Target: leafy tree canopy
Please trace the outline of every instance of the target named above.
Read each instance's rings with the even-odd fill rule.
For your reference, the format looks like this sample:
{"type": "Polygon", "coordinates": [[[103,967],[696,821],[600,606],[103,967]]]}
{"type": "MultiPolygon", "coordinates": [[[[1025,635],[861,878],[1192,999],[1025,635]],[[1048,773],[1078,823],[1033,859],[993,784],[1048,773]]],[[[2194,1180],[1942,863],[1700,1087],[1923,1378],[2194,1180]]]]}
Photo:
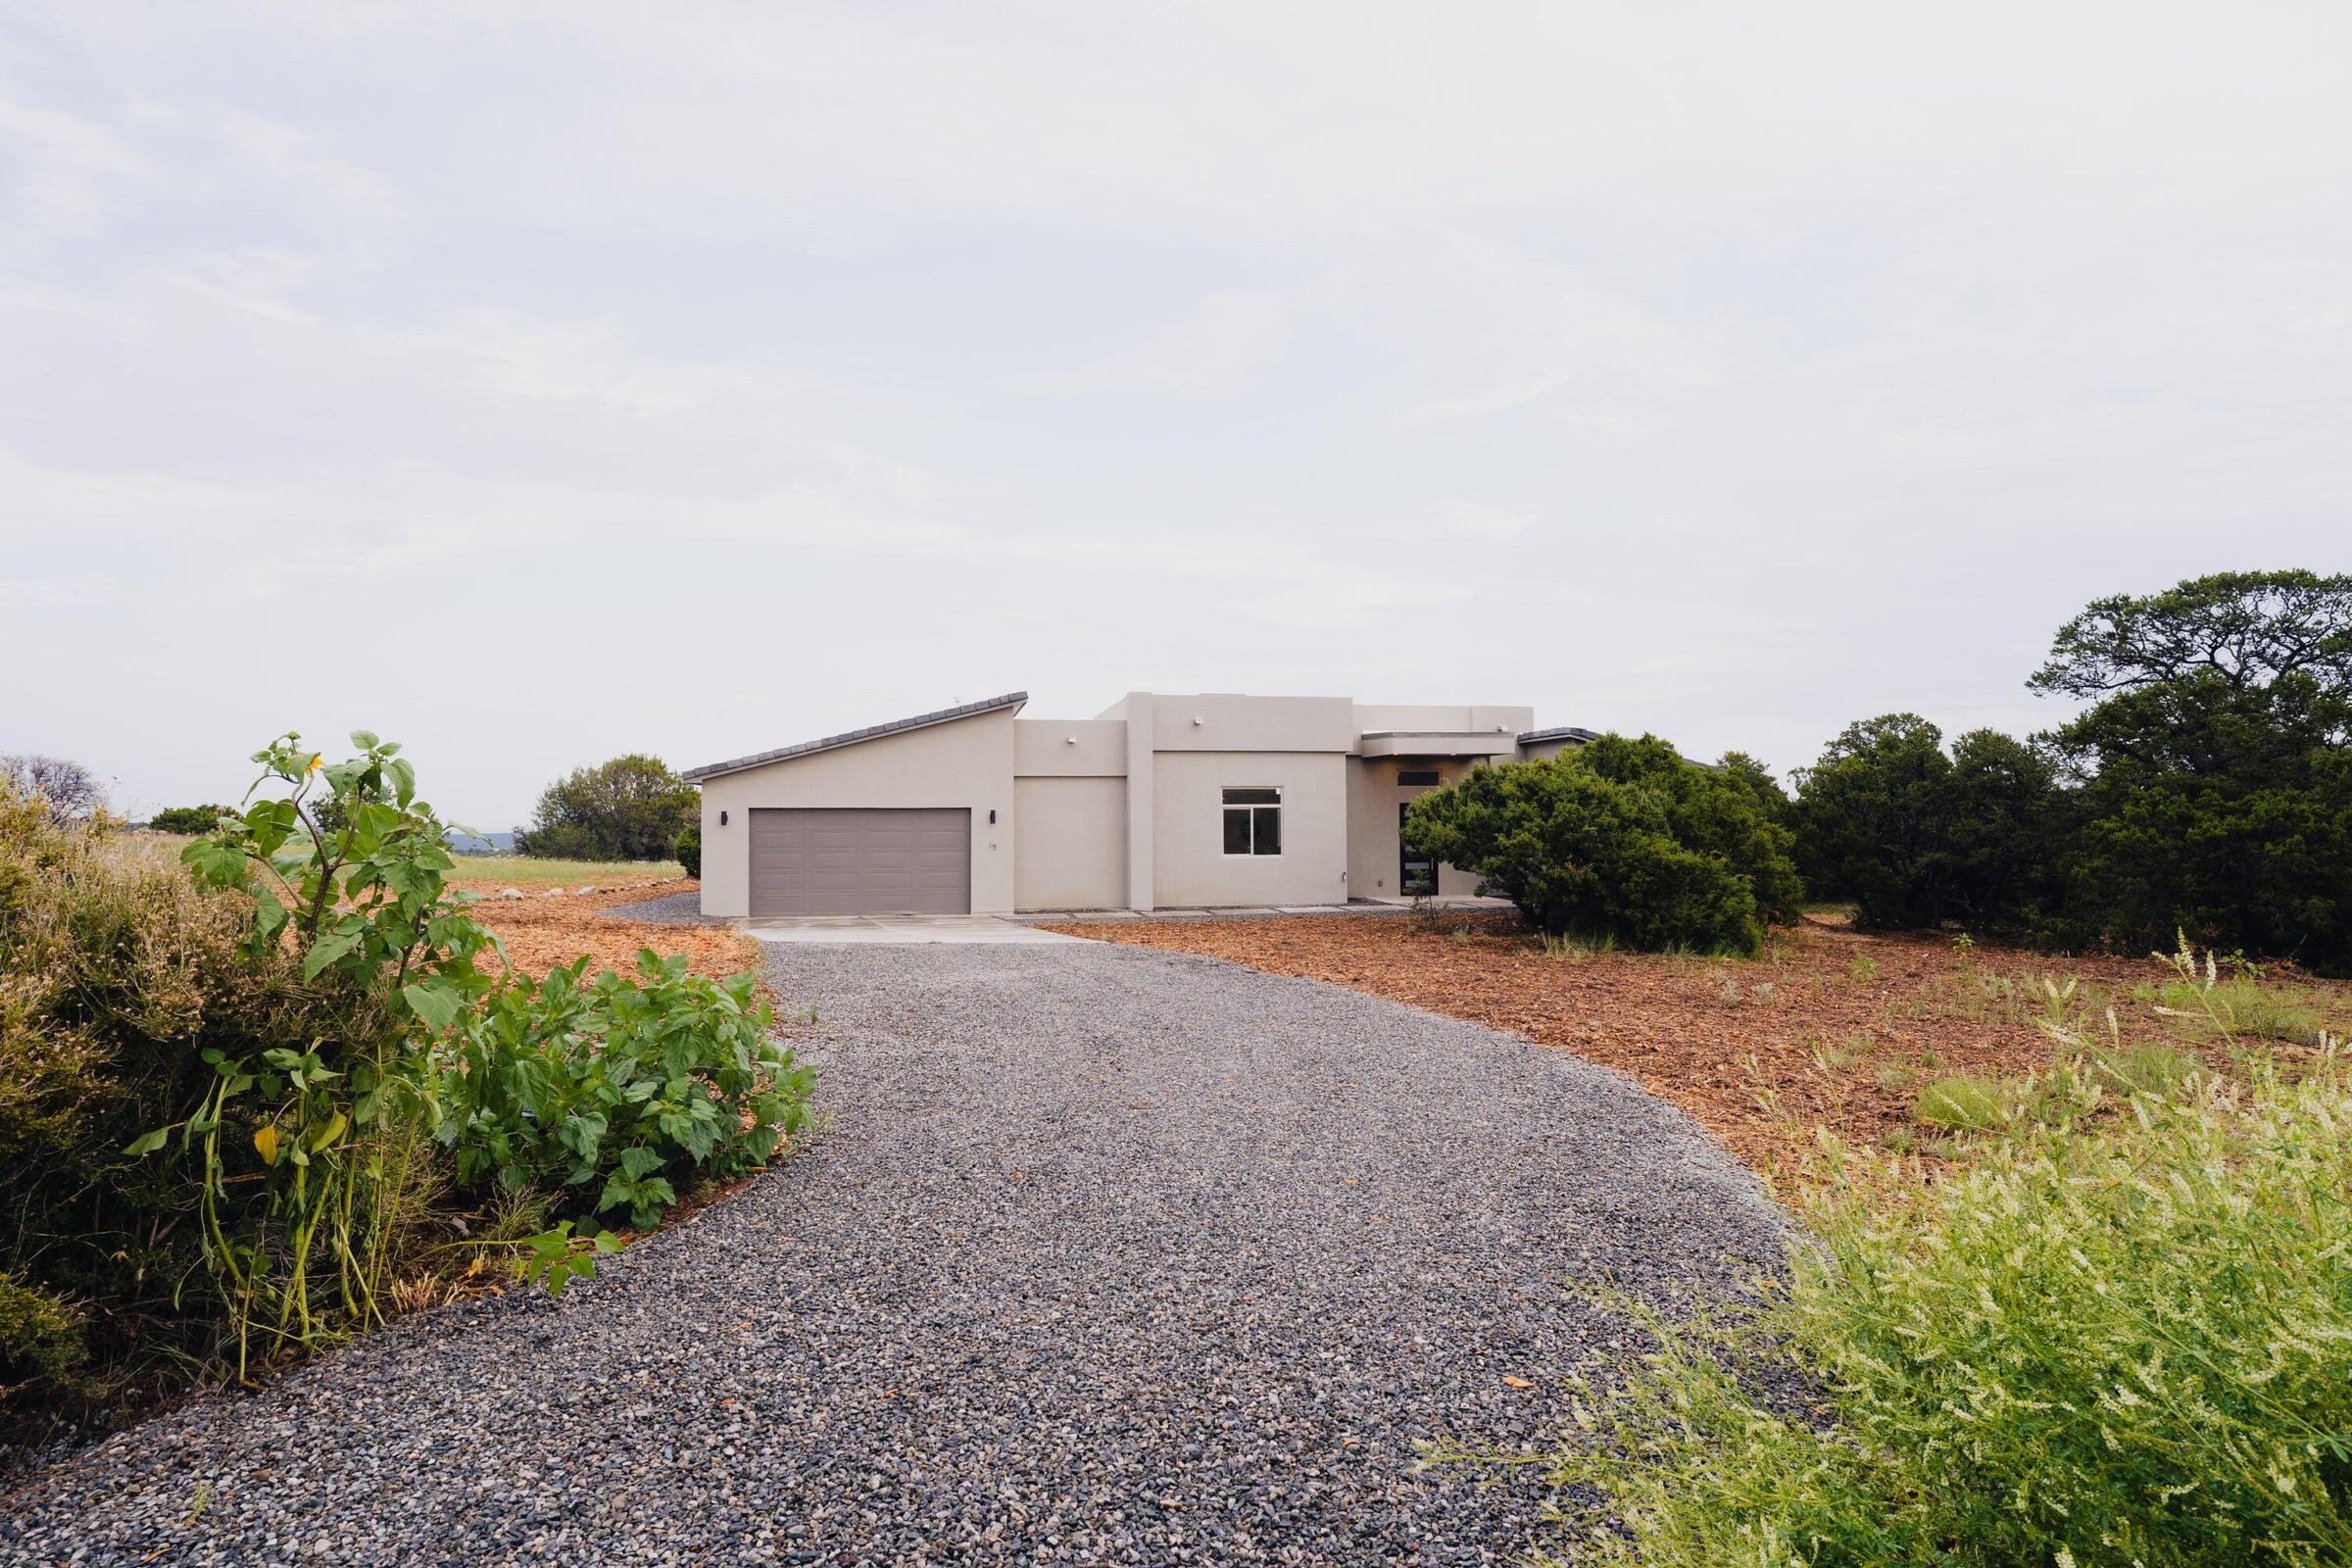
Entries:
{"type": "Polygon", "coordinates": [[[2030,743],[1980,730],[1943,751],[1939,732],[1915,714],[1890,714],[1850,726],[1797,781],[1798,864],[1817,889],[1856,899],[1865,925],[2015,925],[2047,941],[2143,952],[2171,946],[2181,932],[2195,943],[2339,971],[2352,966],[2352,576],[2286,571],[2214,573],[2152,595],[2102,598],[2060,628],[2034,690],[2090,700],[2082,713],[2030,743]]]}
{"type": "Polygon", "coordinates": [[[2056,807],[2056,769],[2046,751],[1990,730],[1965,733],[1946,754],[1939,728],[1916,714],[1894,713],[1854,723],[1830,744],[1817,765],[1797,773],[1797,864],[1816,891],[1855,900],[1859,925],[1881,929],[1931,926],[1951,920],[1984,929],[2029,924],[2040,903],[2041,856],[2056,807]]]}
{"type": "Polygon", "coordinates": [[[1772,818],[1755,780],[1740,771],[1703,769],[1683,760],[1663,740],[1607,736],[1557,759],[1484,768],[1411,803],[1403,835],[1413,848],[1480,876],[1483,890],[1511,899],[1530,922],[1548,933],[1603,934],[1638,948],[1688,948],[1752,953],[1761,945],[1763,924],[1783,903],[1792,906],[1799,893],[1785,828],[1772,818]]]}
{"type": "Polygon", "coordinates": [[[2059,629],[2048,661],[2028,682],[2037,692],[2095,698],[2207,675],[2239,692],[2304,673],[2318,690],[2340,697],[2352,689],[2352,577],[2294,570],[2211,573],[2151,596],[2116,595],[2096,601],[2059,629]]]}
{"type": "Polygon", "coordinates": [[[230,808],[218,805],[165,808],[156,811],[149,820],[148,827],[156,832],[189,834],[211,833],[218,824],[220,816],[230,808]]]}
{"type": "Polygon", "coordinates": [[[1761,921],[1791,921],[1803,892],[1792,858],[1792,834],[1785,824],[1788,801],[1766,767],[1741,754],[1730,754],[1714,768],[1691,763],[1665,741],[1648,734],[1638,740],[1607,733],[1571,753],[1574,763],[1605,779],[1657,791],[1663,802],[1670,831],[1679,845],[1720,859],[1750,884],[1761,921]]]}
{"type": "Polygon", "coordinates": [[[515,849],[519,854],[566,858],[655,860],[669,858],[680,831],[699,818],[699,794],[657,758],[630,754],[576,770],[547,788],[539,802],[532,825],[516,834],[515,849]]]}

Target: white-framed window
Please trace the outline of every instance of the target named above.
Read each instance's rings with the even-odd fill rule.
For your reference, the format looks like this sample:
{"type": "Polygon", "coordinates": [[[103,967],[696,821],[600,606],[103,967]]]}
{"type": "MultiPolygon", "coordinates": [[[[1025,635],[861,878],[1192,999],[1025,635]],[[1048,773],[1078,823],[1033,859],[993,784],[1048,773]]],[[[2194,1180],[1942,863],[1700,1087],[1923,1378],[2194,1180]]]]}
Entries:
{"type": "Polygon", "coordinates": [[[1223,853],[1230,857],[1280,856],[1282,843],[1282,790],[1278,787],[1225,787],[1222,792],[1223,817],[1223,853]]]}

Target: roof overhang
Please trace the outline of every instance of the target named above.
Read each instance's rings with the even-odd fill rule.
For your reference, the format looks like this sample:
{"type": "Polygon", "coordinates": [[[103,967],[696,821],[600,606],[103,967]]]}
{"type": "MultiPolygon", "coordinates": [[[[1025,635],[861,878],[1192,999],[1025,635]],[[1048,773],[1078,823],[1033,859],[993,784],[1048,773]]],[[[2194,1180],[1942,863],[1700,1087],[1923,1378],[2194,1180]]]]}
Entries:
{"type": "Polygon", "coordinates": [[[902,734],[994,711],[1020,709],[1027,701],[1028,693],[1020,691],[723,761],[685,770],[680,776],[688,782],[699,784],[708,779],[893,735],[902,734]]]}
{"type": "Polygon", "coordinates": [[[1520,746],[1559,741],[1579,746],[1600,738],[1598,733],[1580,726],[1564,726],[1536,730],[1520,734],[1516,739],[1520,746]]]}
{"type": "Polygon", "coordinates": [[[1426,757],[1455,758],[1508,756],[1516,754],[1518,742],[1514,734],[1505,731],[1369,731],[1359,737],[1357,752],[1363,758],[1426,757]]]}

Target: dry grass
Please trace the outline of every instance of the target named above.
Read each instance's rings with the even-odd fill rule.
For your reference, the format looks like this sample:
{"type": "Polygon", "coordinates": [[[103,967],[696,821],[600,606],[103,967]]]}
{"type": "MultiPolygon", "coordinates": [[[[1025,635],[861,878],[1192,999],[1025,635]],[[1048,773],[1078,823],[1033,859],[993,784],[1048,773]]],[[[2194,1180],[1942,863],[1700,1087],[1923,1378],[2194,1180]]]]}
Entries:
{"type": "Polygon", "coordinates": [[[683,867],[674,861],[602,861],[512,856],[459,856],[451,881],[490,893],[509,885],[528,892],[556,888],[636,886],[684,877],[683,867]]]}
{"type": "MultiPolygon", "coordinates": [[[[503,856],[459,856],[449,885],[480,895],[472,912],[499,936],[515,967],[535,977],[584,955],[593,958],[592,969],[632,969],[641,947],[665,955],[685,954],[693,971],[716,978],[759,968],[758,942],[727,929],[664,923],[634,923],[608,918],[602,909],[699,888],[675,862],[612,862],[503,856]],[[507,886],[526,892],[524,900],[505,900],[497,896],[507,886]],[[599,892],[585,897],[556,890],[594,885],[599,892]]],[[[190,837],[143,832],[121,837],[122,852],[172,861],[190,837]]]]}
{"type": "MultiPolygon", "coordinates": [[[[1324,916],[1226,921],[1073,925],[1059,929],[1101,940],[1204,954],[1271,972],[1336,983],[1525,1036],[1623,1071],[1701,1123],[1757,1169],[1788,1168],[1826,1128],[1855,1142],[1901,1147],[1922,1136],[1915,1107],[1929,1083],[1959,1074],[2015,1074],[2049,1062],[2053,1048],[2039,1021],[2049,1017],[2101,1027],[2105,1008],[2115,1007],[2127,1042],[2161,1041],[2225,1059],[2230,1044],[2157,1013],[2153,983],[2169,971],[2148,959],[2052,959],[2007,950],[1961,951],[1946,939],[1872,937],[1817,922],[1775,934],[1761,958],[1740,961],[1617,953],[1556,957],[1503,923],[1324,916]]],[[[2279,988],[2342,1026],[2352,1015],[2352,986],[2298,982],[2279,988]]]]}

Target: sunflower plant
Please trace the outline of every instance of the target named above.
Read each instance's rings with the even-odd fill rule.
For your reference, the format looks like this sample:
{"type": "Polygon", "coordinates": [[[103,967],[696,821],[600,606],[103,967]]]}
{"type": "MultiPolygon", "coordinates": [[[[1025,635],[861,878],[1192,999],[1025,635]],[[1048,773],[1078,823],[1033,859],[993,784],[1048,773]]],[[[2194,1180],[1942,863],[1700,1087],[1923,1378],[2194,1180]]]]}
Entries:
{"type": "Polygon", "coordinates": [[[306,1346],[342,1326],[365,1326],[382,1317],[379,1298],[413,1161],[439,1118],[430,1070],[431,1046],[498,983],[480,963],[486,954],[504,961],[494,936],[466,911],[471,895],[450,889],[446,825],[416,794],[415,772],[396,745],[361,730],[350,737],[359,755],[331,764],[290,731],[252,756],[263,770],[237,809],[181,853],[199,884],[250,900],[249,955],[294,958],[298,979],[285,1015],[309,1036],[255,1040],[250,1050],[206,1049],[212,1081],[186,1119],[144,1135],[128,1152],[151,1154],[176,1138],[198,1166],[206,1261],[227,1300],[243,1358],[256,1333],[274,1344],[306,1346]]]}

